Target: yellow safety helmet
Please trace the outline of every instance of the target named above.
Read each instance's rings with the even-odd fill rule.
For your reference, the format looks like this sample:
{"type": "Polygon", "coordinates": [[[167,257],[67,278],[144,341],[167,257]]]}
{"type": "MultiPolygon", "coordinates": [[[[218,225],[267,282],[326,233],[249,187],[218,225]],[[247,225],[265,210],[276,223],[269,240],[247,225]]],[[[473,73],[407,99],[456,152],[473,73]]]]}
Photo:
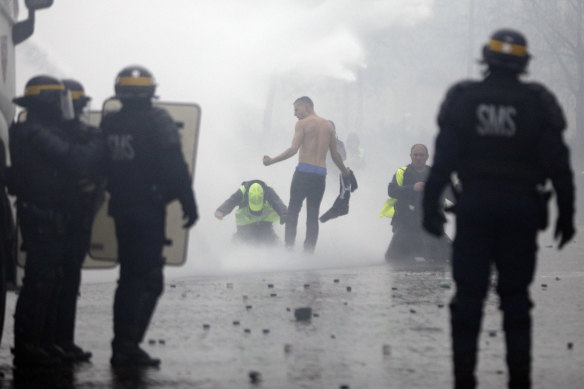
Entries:
{"type": "Polygon", "coordinates": [[[256,212],[263,210],[264,200],[264,192],[263,188],[258,182],[251,184],[248,190],[248,202],[250,210],[256,212]]]}

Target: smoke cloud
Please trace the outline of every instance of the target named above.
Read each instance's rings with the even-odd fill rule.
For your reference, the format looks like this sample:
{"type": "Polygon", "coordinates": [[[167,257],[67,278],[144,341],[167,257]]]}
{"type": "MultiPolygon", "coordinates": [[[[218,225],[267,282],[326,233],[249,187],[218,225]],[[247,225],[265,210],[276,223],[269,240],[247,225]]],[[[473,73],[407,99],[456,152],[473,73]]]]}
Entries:
{"type": "MultiPolygon", "coordinates": [[[[141,64],[150,69],[159,83],[157,94],[165,101],[198,102],[203,110],[197,162],[195,187],[201,218],[191,233],[189,260],[185,267],[167,271],[174,274],[269,270],[368,264],[381,262],[390,237],[387,220],[378,219],[377,214],[386,197],[386,184],[392,173],[375,171],[373,157],[370,169],[356,173],[362,187],[353,194],[350,215],[321,224],[319,242],[315,256],[304,257],[301,253],[304,230],[305,212],[300,215],[296,252],[287,252],[281,247],[265,250],[231,245],[231,236],[235,229],[234,214],[220,222],[212,216],[216,207],[240,186],[241,181],[257,178],[263,179],[276,190],[286,204],[296,158],[266,168],[261,163],[262,154],[275,155],[288,147],[296,119],[292,115],[292,101],[304,93],[314,98],[317,114],[335,120],[344,112],[329,100],[329,87],[349,88],[367,67],[369,54],[362,41],[370,36],[393,28],[416,26],[431,15],[433,0],[303,0],[218,0],[213,2],[185,0],[157,1],[151,0],[99,1],[59,0],[50,8],[37,13],[35,35],[17,48],[18,95],[28,78],[41,72],[81,80],[92,99],[92,109],[99,109],[102,101],[112,95],[115,76],[120,69],[129,64],[141,64]]],[[[331,167],[321,214],[332,205],[338,186],[335,169],[331,167]]],[[[343,141],[350,129],[339,129],[343,141]]],[[[277,226],[277,233],[283,238],[283,227],[277,226]]],[[[399,158],[409,155],[407,149],[399,158]]]]}

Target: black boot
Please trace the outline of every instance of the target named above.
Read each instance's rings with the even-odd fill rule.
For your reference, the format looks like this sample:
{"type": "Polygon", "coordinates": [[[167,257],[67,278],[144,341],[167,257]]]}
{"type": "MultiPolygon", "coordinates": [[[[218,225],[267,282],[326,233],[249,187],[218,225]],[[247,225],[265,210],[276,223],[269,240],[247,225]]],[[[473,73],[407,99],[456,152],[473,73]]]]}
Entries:
{"type": "Polygon", "coordinates": [[[160,360],[150,356],[138,346],[142,341],[151,319],[159,296],[162,292],[162,273],[158,269],[147,274],[141,279],[119,281],[115,296],[114,307],[114,339],[112,343],[112,357],[110,361],[113,367],[132,366],[155,367],[160,364],[160,360]]]}
{"type": "Polygon", "coordinates": [[[63,361],[57,354],[51,352],[43,347],[37,346],[30,344],[19,344],[11,350],[13,355],[13,365],[17,368],[54,368],[62,365],[63,361]]]}
{"type": "Polygon", "coordinates": [[[158,367],[160,364],[160,359],[150,357],[149,355],[136,344],[132,342],[120,342],[116,343],[115,340],[112,344],[113,353],[110,362],[113,367],[158,367]]]}
{"type": "Polygon", "coordinates": [[[73,343],[69,343],[67,344],[60,344],[59,346],[64,352],[65,359],[74,363],[84,362],[88,362],[92,357],[92,353],[88,351],[83,350],[82,348],[77,345],[73,343]]]}
{"type": "Polygon", "coordinates": [[[62,355],[46,346],[52,343],[53,335],[52,328],[53,322],[52,318],[54,310],[52,308],[55,294],[58,289],[58,278],[49,278],[42,280],[32,280],[25,277],[22,288],[17,301],[14,319],[14,337],[15,345],[12,351],[14,358],[13,363],[15,367],[53,367],[63,364],[62,355]]]}

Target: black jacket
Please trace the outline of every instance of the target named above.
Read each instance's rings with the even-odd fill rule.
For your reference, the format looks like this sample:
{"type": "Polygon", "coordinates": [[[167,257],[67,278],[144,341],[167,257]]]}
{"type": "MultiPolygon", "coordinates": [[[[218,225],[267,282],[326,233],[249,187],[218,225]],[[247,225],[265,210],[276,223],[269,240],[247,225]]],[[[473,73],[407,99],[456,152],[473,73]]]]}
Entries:
{"type": "Polygon", "coordinates": [[[542,85],[535,83],[522,83],[515,74],[501,70],[492,72],[483,81],[467,81],[456,84],[448,92],[440,110],[438,121],[440,131],[437,137],[433,167],[425,186],[424,209],[430,212],[438,206],[440,193],[446,185],[452,172],[457,172],[463,189],[478,185],[484,185],[495,191],[522,190],[535,191],[535,186],[550,178],[556,192],[560,214],[571,215],[574,209],[574,195],[573,176],[569,160],[569,151],[563,139],[563,131],[566,125],[562,111],[553,94],[542,85]]]}
{"type": "Polygon", "coordinates": [[[418,182],[425,182],[430,170],[429,166],[425,166],[423,172],[418,172],[408,164],[404,173],[402,185],[397,184],[396,173],[393,177],[392,180],[388,185],[388,195],[398,200],[395,205],[395,213],[391,223],[393,225],[406,225],[412,227],[421,227],[422,213],[421,205],[422,201],[422,191],[414,192],[414,184],[418,182]]]}
{"type": "Polygon", "coordinates": [[[105,149],[103,141],[99,138],[94,138],[83,144],[79,144],[69,137],[62,122],[53,118],[36,115],[34,111],[29,111],[25,123],[13,123],[10,128],[10,148],[12,165],[9,174],[9,191],[18,197],[19,201],[29,203],[44,210],[63,211],[69,211],[76,195],[78,179],[84,172],[96,170],[102,161],[105,149]]]}
{"type": "Polygon", "coordinates": [[[118,211],[137,206],[148,204],[166,204],[174,199],[178,199],[184,208],[196,209],[191,177],[181,149],[181,143],[178,127],[166,110],[152,106],[149,102],[139,105],[124,105],[120,111],[111,113],[104,117],[100,126],[107,141],[109,153],[107,175],[108,181],[107,188],[111,195],[110,204],[110,213],[114,214],[118,211]]]}

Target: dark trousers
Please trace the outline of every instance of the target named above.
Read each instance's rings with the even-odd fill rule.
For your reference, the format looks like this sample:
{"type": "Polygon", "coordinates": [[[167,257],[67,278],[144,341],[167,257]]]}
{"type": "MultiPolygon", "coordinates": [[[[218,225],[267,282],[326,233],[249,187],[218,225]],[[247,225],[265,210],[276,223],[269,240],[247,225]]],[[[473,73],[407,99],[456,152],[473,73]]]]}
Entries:
{"type": "Polygon", "coordinates": [[[445,236],[438,238],[431,235],[423,230],[420,222],[420,226],[414,226],[398,224],[393,227],[393,235],[385,255],[385,259],[392,262],[409,261],[413,261],[415,257],[424,257],[428,262],[442,263],[446,263],[451,256],[451,241],[449,237],[445,236]]]}
{"type": "Polygon", "coordinates": [[[497,269],[497,283],[496,290],[500,298],[506,345],[506,360],[509,372],[509,388],[530,388],[531,348],[531,323],[530,310],[532,306],[529,296],[528,287],[534,276],[537,249],[536,236],[539,217],[536,196],[530,193],[499,193],[480,188],[466,189],[457,204],[457,231],[453,249],[453,277],[456,284],[456,293],[450,305],[451,314],[453,357],[456,388],[475,388],[476,382],[474,375],[477,358],[477,345],[481,326],[483,303],[488,292],[492,265],[497,269]]]}
{"type": "Polygon", "coordinates": [[[293,247],[295,242],[297,229],[298,218],[304,199],[306,199],[307,209],[306,236],[304,243],[304,250],[308,252],[313,252],[317,243],[319,228],[319,211],[325,188],[325,180],[326,176],[317,174],[295,171],[292,181],[290,191],[290,197],[285,228],[285,243],[287,247],[293,247]]]}
{"type": "Polygon", "coordinates": [[[62,286],[63,274],[63,262],[66,238],[63,219],[57,216],[53,217],[40,216],[19,205],[18,210],[20,228],[26,253],[26,261],[22,286],[17,300],[14,318],[14,338],[16,350],[25,345],[38,346],[47,346],[55,343],[56,319],[56,312],[59,293],[62,286]]]}
{"type": "Polygon", "coordinates": [[[79,212],[76,217],[72,217],[67,224],[67,234],[63,265],[63,280],[58,299],[57,314],[56,343],[61,346],[67,348],[74,345],[74,338],[77,303],[81,280],[81,270],[85,257],[89,250],[92,217],[79,212]]]}
{"type": "Polygon", "coordinates": [[[263,221],[241,226],[237,226],[237,230],[234,236],[234,241],[251,244],[264,245],[273,245],[277,243],[278,237],[274,230],[272,222],[263,221]]]}
{"type": "Polygon", "coordinates": [[[142,341],[154,311],[157,301],[163,290],[163,263],[162,251],[165,239],[165,206],[151,206],[145,205],[124,210],[114,214],[120,269],[120,274],[114,300],[114,339],[112,343],[114,352],[119,349],[135,347],[142,341]]]}

